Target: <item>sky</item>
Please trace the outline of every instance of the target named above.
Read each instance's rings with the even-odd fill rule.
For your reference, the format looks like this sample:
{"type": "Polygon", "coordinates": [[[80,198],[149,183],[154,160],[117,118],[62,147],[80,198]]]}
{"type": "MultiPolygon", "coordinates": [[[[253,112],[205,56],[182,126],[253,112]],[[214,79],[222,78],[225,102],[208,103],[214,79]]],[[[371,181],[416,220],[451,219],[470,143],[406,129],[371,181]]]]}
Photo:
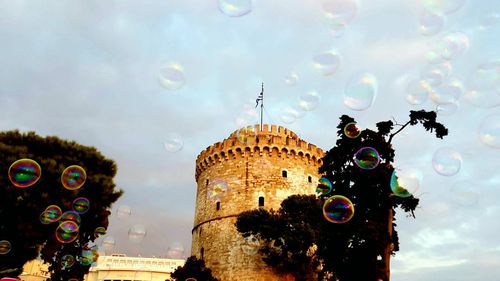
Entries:
{"type": "Polygon", "coordinates": [[[34,131],[43,136],[54,135],[96,148],[119,165],[115,185],[126,192],[114,205],[107,235],[109,250],[133,256],[164,256],[182,244],[185,256],[189,256],[194,214],[195,190],[195,158],[202,150],[246,125],[259,123],[255,102],[264,82],[264,122],[285,126],[307,141],[327,150],[335,145],[338,117],[344,114],[354,117],[361,128],[374,128],[378,121],[393,120],[399,124],[406,123],[410,110],[438,110],[438,120],[449,129],[449,135],[439,140],[419,126],[406,129],[393,140],[396,156],[395,165],[413,186],[413,193],[422,200],[412,219],[396,209],[400,250],[392,260],[392,281],[438,280],[443,281],[497,281],[500,274],[500,204],[496,201],[500,194],[500,56],[500,1],[442,0],[283,0],[265,1],[261,0],[65,1],[10,1],[0,0],[0,130],[34,131]],[[129,228],[143,226],[147,233],[140,244],[128,238],[129,228]],[[129,207],[130,215],[117,212],[129,207]]]}

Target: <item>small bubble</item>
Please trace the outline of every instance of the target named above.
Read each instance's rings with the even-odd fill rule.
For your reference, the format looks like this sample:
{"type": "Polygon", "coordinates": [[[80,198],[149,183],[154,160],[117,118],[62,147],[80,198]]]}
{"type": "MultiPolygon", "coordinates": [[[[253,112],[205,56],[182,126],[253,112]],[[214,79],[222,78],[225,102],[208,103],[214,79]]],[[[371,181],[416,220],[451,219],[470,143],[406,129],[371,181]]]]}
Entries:
{"type": "Polygon", "coordinates": [[[445,176],[452,176],[456,174],[460,171],[461,167],[462,159],[460,153],[450,148],[439,148],[434,154],[432,160],[432,164],[435,171],[439,174],[445,176]]]}
{"type": "Polygon", "coordinates": [[[365,110],[371,107],[376,98],[378,90],[378,83],[377,79],[373,74],[369,73],[362,73],[360,74],[353,75],[347,83],[344,90],[344,104],[351,109],[359,111],[365,110]]]}
{"type": "Polygon", "coordinates": [[[240,17],[250,13],[252,10],[252,0],[219,0],[218,3],[219,10],[224,14],[231,17],[240,17]]]}
{"type": "Polygon", "coordinates": [[[424,10],[420,15],[419,17],[419,21],[420,25],[419,30],[421,34],[427,36],[434,35],[440,32],[443,28],[445,24],[446,19],[442,14],[433,12],[428,10],[424,10]]]}
{"type": "Polygon", "coordinates": [[[0,240],[0,255],[5,255],[9,253],[11,251],[12,247],[11,243],[9,241],[5,240],[0,240]]]}
{"type": "Polygon", "coordinates": [[[353,217],[354,213],[354,206],[350,200],[346,197],[339,195],[334,195],[326,200],[323,206],[323,214],[325,219],[330,222],[335,223],[345,223],[349,221],[353,217]]]}
{"type": "Polygon", "coordinates": [[[453,115],[458,109],[459,105],[459,103],[457,100],[456,102],[452,102],[439,104],[436,106],[436,111],[438,115],[445,116],[453,115]]]}
{"type": "Polygon", "coordinates": [[[468,36],[464,33],[460,32],[450,32],[443,37],[438,43],[438,51],[443,59],[447,60],[451,60],[456,58],[464,54],[468,50],[469,46],[469,40],[468,36]]]}
{"type": "Polygon", "coordinates": [[[258,251],[260,247],[260,242],[258,238],[253,235],[251,235],[249,236],[244,238],[244,240],[241,246],[243,253],[245,253],[247,255],[255,255],[258,251]]]}
{"type": "Polygon", "coordinates": [[[288,86],[295,86],[298,81],[299,78],[297,74],[293,73],[291,73],[291,74],[285,77],[285,84],[288,86]]]}
{"type": "Polygon", "coordinates": [[[128,232],[128,240],[134,243],[138,243],[142,242],[147,233],[146,228],[144,225],[140,224],[136,224],[131,227],[128,232]]]}
{"type": "Polygon", "coordinates": [[[80,188],[84,185],[85,182],[87,177],[85,170],[80,166],[76,165],[72,165],[65,168],[61,175],[61,180],[63,187],[69,190],[76,190],[80,188]]]}
{"type": "Polygon", "coordinates": [[[110,236],[106,236],[103,240],[101,244],[101,246],[104,250],[109,251],[115,248],[116,243],[114,238],[110,236]]]}
{"type": "Polygon", "coordinates": [[[309,91],[302,95],[301,95],[299,100],[298,107],[303,110],[306,111],[311,111],[315,109],[318,105],[320,101],[321,98],[319,94],[315,91],[309,91]]]}
{"type": "Polygon", "coordinates": [[[418,105],[424,103],[427,99],[432,89],[431,85],[427,81],[423,80],[418,80],[420,81],[411,81],[408,85],[406,89],[406,96],[405,98],[408,103],[412,105],[418,105]]]}
{"type": "Polygon", "coordinates": [[[393,173],[394,178],[391,178],[391,189],[395,195],[402,197],[407,197],[416,193],[419,189],[423,179],[423,173],[418,169],[410,166],[402,165],[397,167],[396,167],[393,173]]]}
{"type": "Polygon", "coordinates": [[[170,244],[167,250],[167,257],[173,259],[183,259],[184,257],[184,252],[185,250],[183,245],[179,242],[174,242],[170,244]]]}
{"type": "Polygon", "coordinates": [[[354,161],[357,166],[362,169],[366,170],[370,170],[376,168],[380,162],[380,158],[379,154],[376,149],[375,149],[371,147],[363,147],[356,152],[354,156],[354,161]]]}
{"type": "Polygon", "coordinates": [[[185,83],[185,78],[183,68],[180,64],[175,63],[171,64],[168,64],[161,67],[159,71],[158,78],[160,83],[165,89],[170,90],[177,90],[183,87],[185,83]]]}
{"type": "Polygon", "coordinates": [[[180,135],[175,133],[172,133],[167,136],[165,142],[164,140],[163,145],[166,151],[169,152],[176,152],[180,151],[183,147],[184,144],[182,139],[180,135]]]}
{"type": "Polygon", "coordinates": [[[456,103],[463,94],[465,90],[464,89],[463,83],[459,80],[455,78],[450,78],[442,84],[433,89],[430,94],[431,100],[437,104],[452,103],[456,103]]]}
{"type": "Polygon", "coordinates": [[[359,6],[356,0],[328,0],[323,2],[323,9],[327,17],[333,18],[343,22],[346,24],[352,21],[356,16],[358,12],[359,6]]]}
{"type": "Polygon", "coordinates": [[[332,75],[336,73],[340,65],[340,57],[337,52],[338,51],[333,50],[329,51],[315,55],[312,60],[313,62],[313,67],[317,70],[319,74],[326,76],[332,75]]]}
{"type": "Polygon", "coordinates": [[[481,121],[478,132],[479,134],[479,140],[484,144],[492,148],[500,149],[500,114],[493,114],[487,116],[481,121]]]}
{"type": "Polygon", "coordinates": [[[116,212],[118,217],[118,218],[122,219],[129,218],[131,214],[131,208],[127,205],[122,205],[118,207],[116,212]]]}

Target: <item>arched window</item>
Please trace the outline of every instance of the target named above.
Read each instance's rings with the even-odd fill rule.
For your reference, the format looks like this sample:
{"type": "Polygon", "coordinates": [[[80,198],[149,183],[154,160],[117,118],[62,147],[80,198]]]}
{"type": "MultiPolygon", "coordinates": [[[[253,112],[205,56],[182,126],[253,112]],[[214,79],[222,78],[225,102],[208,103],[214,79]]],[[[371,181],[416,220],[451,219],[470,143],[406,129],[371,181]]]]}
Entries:
{"type": "Polygon", "coordinates": [[[259,207],[263,207],[264,205],[264,197],[262,196],[259,197],[259,201],[258,204],[259,202],[259,207]]]}
{"type": "Polygon", "coordinates": [[[216,209],[217,211],[220,210],[220,202],[216,202],[216,209]]]}
{"type": "Polygon", "coordinates": [[[287,171],[286,170],[282,170],[282,177],[287,177],[287,171]]]}
{"type": "Polygon", "coordinates": [[[312,181],[312,177],[310,176],[308,176],[308,182],[311,183],[312,181]]]}

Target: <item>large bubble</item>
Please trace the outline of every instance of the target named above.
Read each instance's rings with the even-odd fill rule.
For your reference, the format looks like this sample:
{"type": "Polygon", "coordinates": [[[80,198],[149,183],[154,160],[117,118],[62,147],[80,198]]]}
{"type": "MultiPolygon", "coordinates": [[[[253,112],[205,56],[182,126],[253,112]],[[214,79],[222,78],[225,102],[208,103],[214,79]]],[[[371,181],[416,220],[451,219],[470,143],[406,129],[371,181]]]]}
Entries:
{"type": "Polygon", "coordinates": [[[424,10],[419,16],[419,32],[423,35],[427,36],[434,35],[440,32],[443,28],[445,24],[446,20],[446,18],[440,13],[433,12],[428,10],[424,10]]]}
{"type": "Polygon", "coordinates": [[[423,179],[423,174],[419,169],[409,166],[402,165],[396,168],[393,174],[396,185],[392,186],[392,181],[391,184],[391,191],[394,187],[393,191],[396,196],[404,197],[400,195],[405,195],[405,189],[408,194],[414,195],[419,189],[423,179]]]}
{"type": "Polygon", "coordinates": [[[321,177],[318,181],[318,186],[317,184],[316,192],[322,195],[325,195],[330,193],[331,191],[332,193],[333,186],[330,180],[325,177],[321,177]]]}
{"type": "Polygon", "coordinates": [[[315,55],[312,59],[313,63],[313,67],[322,75],[326,76],[335,74],[337,71],[340,65],[340,57],[336,50],[332,50],[315,55]]]}
{"type": "Polygon", "coordinates": [[[61,179],[62,184],[66,189],[71,190],[75,190],[80,188],[84,185],[87,176],[85,170],[80,166],[76,165],[73,165],[69,166],[62,172],[61,179]]]}
{"type": "Polygon", "coordinates": [[[185,77],[183,68],[180,64],[174,63],[172,64],[168,64],[160,67],[158,77],[160,84],[165,88],[169,90],[177,90],[183,87],[185,83],[185,77]]]}
{"type": "Polygon", "coordinates": [[[343,196],[339,195],[334,195],[326,200],[323,206],[323,214],[325,219],[330,222],[335,223],[345,223],[349,221],[353,217],[354,213],[354,206],[351,201],[347,198],[343,196]]]}
{"type": "Polygon", "coordinates": [[[147,233],[146,227],[144,225],[140,224],[136,224],[131,227],[128,232],[128,240],[134,243],[138,243],[142,242],[147,233]]]}
{"type": "Polygon", "coordinates": [[[380,161],[380,157],[376,149],[375,149],[371,147],[363,147],[356,152],[354,156],[354,161],[357,166],[362,169],[369,170],[373,169],[377,167],[380,161]]]}
{"type": "Polygon", "coordinates": [[[492,148],[500,149],[500,114],[492,114],[485,117],[480,123],[478,132],[479,136],[479,140],[484,144],[492,148]]]}
{"type": "Polygon", "coordinates": [[[14,186],[21,188],[25,188],[33,185],[40,179],[41,173],[41,168],[39,164],[35,161],[31,159],[20,159],[11,164],[8,171],[8,175],[9,179],[14,186]]]}
{"type": "Polygon", "coordinates": [[[439,174],[445,176],[452,176],[456,174],[460,171],[461,167],[462,159],[460,153],[450,148],[439,148],[434,154],[432,160],[432,164],[435,171],[439,174]]]}
{"type": "Polygon", "coordinates": [[[349,138],[357,138],[361,133],[361,131],[356,122],[349,122],[344,128],[344,135],[348,137],[349,138]]]}
{"type": "Polygon", "coordinates": [[[394,170],[391,176],[390,185],[391,191],[392,189],[393,194],[399,197],[408,197],[412,195],[406,188],[399,183],[398,177],[396,174],[396,170],[394,170]]]}
{"type": "Polygon", "coordinates": [[[378,89],[378,85],[377,78],[373,74],[369,73],[362,73],[360,74],[353,75],[347,83],[344,90],[344,104],[351,109],[360,111],[368,109],[373,103],[377,95],[378,89]]]}
{"type": "Polygon", "coordinates": [[[5,240],[0,240],[0,255],[5,255],[9,253],[11,251],[12,247],[11,243],[9,241],[5,240]]]}
{"type": "Polygon", "coordinates": [[[299,108],[305,111],[309,111],[313,110],[317,107],[319,103],[321,98],[319,94],[315,91],[309,91],[300,96],[299,102],[298,104],[299,108]]]}
{"type": "Polygon", "coordinates": [[[240,17],[245,15],[251,12],[252,10],[252,0],[218,0],[218,6],[220,11],[226,15],[232,17],[240,17]]]}

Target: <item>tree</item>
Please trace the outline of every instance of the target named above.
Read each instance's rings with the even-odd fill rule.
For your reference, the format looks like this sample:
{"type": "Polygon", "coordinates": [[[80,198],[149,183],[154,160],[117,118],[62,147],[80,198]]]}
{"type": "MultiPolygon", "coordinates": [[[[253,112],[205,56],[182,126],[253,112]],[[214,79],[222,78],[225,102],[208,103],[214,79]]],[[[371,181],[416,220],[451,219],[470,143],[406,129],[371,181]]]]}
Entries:
{"type": "Polygon", "coordinates": [[[211,269],[207,268],[203,260],[198,259],[194,256],[190,256],[186,261],[183,267],[178,267],[171,275],[172,278],[179,281],[183,281],[187,280],[190,281],[189,278],[193,278],[190,280],[207,281],[219,281],[214,277],[213,277],[211,269]]]}
{"type": "MultiPolygon", "coordinates": [[[[241,213],[236,222],[237,229],[245,237],[253,234],[260,239],[263,245],[259,251],[264,261],[278,271],[292,273],[297,280],[329,280],[352,281],[363,280],[372,281],[389,281],[389,258],[399,250],[398,236],[395,226],[395,208],[399,207],[412,217],[420,199],[406,192],[396,193],[391,189],[391,180],[397,179],[393,165],[395,153],[391,144],[393,137],[409,125],[422,124],[427,131],[434,132],[437,138],[447,135],[447,129],[436,121],[436,112],[410,111],[410,120],[395,130],[393,121],[377,122],[377,132],[367,129],[357,132],[354,119],[345,115],[341,116],[337,133],[339,137],[335,146],[326,153],[319,171],[333,186],[333,191],[317,195],[293,195],[283,201],[278,211],[254,210],[241,213]],[[354,214],[351,219],[343,223],[332,223],[324,219],[323,209],[325,204],[334,195],[341,195],[349,198],[354,207],[354,214]],[[366,167],[356,165],[354,157],[361,148],[373,148],[378,152],[360,156],[358,164],[368,163],[373,165],[366,167]]],[[[398,187],[400,191],[405,191],[404,187],[398,187]]]]}
{"type": "MultiPolygon", "coordinates": [[[[51,280],[68,280],[72,277],[82,281],[84,274],[88,272],[92,258],[84,253],[93,253],[90,248],[97,236],[95,232],[96,228],[107,229],[111,206],[124,192],[115,189],[113,179],[117,170],[115,162],[106,158],[96,148],[83,146],[74,142],[63,140],[53,136],[45,137],[38,136],[34,132],[22,133],[16,131],[0,132],[0,239],[4,244],[6,249],[0,256],[0,277],[8,276],[15,277],[21,273],[24,263],[40,255],[44,261],[50,264],[51,280]],[[51,205],[57,205],[62,212],[74,209],[74,199],[82,197],[88,199],[87,211],[80,209],[78,228],[66,238],[77,237],[73,242],[63,241],[69,243],[62,243],[56,239],[56,229],[60,226],[61,220],[42,224],[46,208],[51,205]],[[41,174],[35,184],[25,187],[18,187],[9,179],[8,172],[11,164],[20,159],[30,159],[36,161],[41,169],[41,174]],[[81,188],[64,188],[61,182],[61,175],[65,168],[72,165],[78,165],[86,171],[86,180],[81,188]],[[75,262],[72,266],[64,263],[63,256],[71,255],[75,262]]],[[[28,172],[21,170],[20,178],[34,176],[28,172]]],[[[58,219],[56,211],[51,218],[58,219]]],[[[71,228],[76,224],[65,224],[71,228]]]]}

